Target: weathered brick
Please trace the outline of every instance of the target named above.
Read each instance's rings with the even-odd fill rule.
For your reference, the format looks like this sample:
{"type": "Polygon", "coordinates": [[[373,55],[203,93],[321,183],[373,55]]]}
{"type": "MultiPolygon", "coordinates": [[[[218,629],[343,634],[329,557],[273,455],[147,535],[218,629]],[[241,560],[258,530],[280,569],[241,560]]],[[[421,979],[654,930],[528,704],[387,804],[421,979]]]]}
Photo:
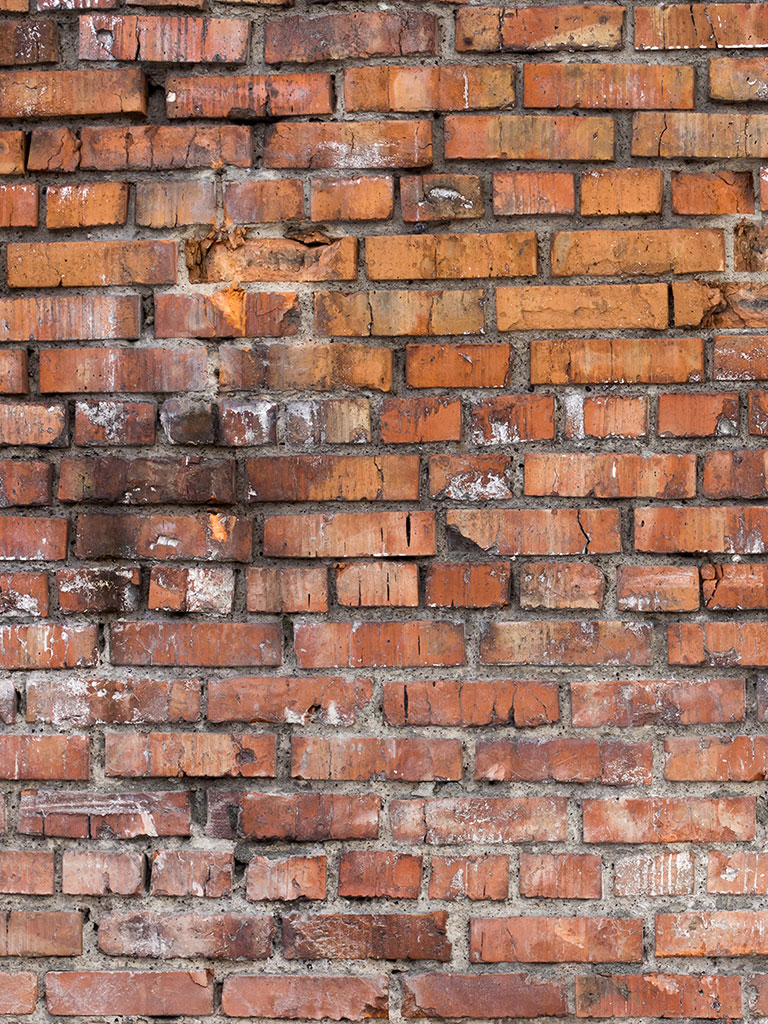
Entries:
{"type": "Polygon", "coordinates": [[[230,976],[225,980],[222,995],[222,1010],[229,1016],[319,1020],[327,1018],[350,1020],[361,1020],[386,1017],[388,1012],[388,980],[382,976],[356,977],[336,976],[263,976],[230,976]]]}
{"type": "MultiPolygon", "coordinates": [[[[542,330],[644,329],[661,330],[668,326],[668,290],[665,284],[615,284],[582,286],[536,285],[497,288],[496,299],[498,328],[503,331],[542,330]]],[[[587,349],[591,347],[588,343],[583,343],[587,349]]]]}
{"type": "Polygon", "coordinates": [[[400,179],[400,195],[403,220],[407,223],[429,222],[482,217],[484,212],[480,177],[473,175],[451,174],[430,174],[421,176],[403,175],[400,179]]]}
{"type": "Polygon", "coordinates": [[[176,279],[177,247],[174,241],[144,241],[116,242],[80,242],[12,243],[7,246],[8,268],[8,283],[10,287],[71,287],[174,283],[176,279]]]}
{"type": "Polygon", "coordinates": [[[159,850],[154,853],[151,860],[150,894],[157,896],[187,896],[217,898],[231,895],[234,861],[231,853],[208,850],[159,850]]]}
{"type": "Polygon", "coordinates": [[[28,679],[26,691],[27,720],[31,722],[58,722],[80,727],[91,726],[102,723],[143,724],[186,722],[195,722],[200,716],[200,683],[183,679],[167,681],[144,678],[128,678],[117,681],[91,678],[79,680],[77,685],[68,685],[49,677],[44,679],[28,679]]]}
{"type": "Polygon", "coordinates": [[[256,856],[249,861],[245,876],[246,888],[246,898],[253,901],[273,900],[288,901],[303,899],[322,900],[326,894],[326,859],[322,857],[287,857],[272,859],[256,856]]]}
{"type": "Polygon", "coordinates": [[[618,552],[621,548],[618,513],[608,509],[505,509],[501,510],[471,509],[451,510],[446,511],[446,525],[487,552],[500,555],[557,555],[618,552]]]}
{"type": "Polygon", "coordinates": [[[350,293],[336,292],[319,292],[315,298],[315,328],[319,334],[337,336],[419,336],[483,334],[485,320],[483,292],[477,289],[452,289],[440,291],[380,290],[350,293]]]}
{"type": "Polygon", "coordinates": [[[123,225],[127,218],[129,187],[126,183],[116,182],[95,182],[81,185],[50,186],[46,191],[46,226],[51,229],[64,229],[85,227],[123,225]]]}
{"type": "Polygon", "coordinates": [[[621,46],[624,8],[597,4],[578,4],[570,6],[555,5],[540,8],[460,7],[456,15],[456,46],[459,51],[493,52],[498,50],[529,51],[567,49],[617,49],[621,46]]]}
{"type": "Polygon", "coordinates": [[[465,897],[472,900],[506,900],[509,890],[509,857],[505,855],[485,855],[478,857],[432,857],[432,869],[428,894],[431,899],[450,900],[457,900],[465,897]]]}
{"type": "Polygon", "coordinates": [[[368,121],[333,123],[277,123],[267,134],[264,155],[265,166],[272,168],[332,168],[338,170],[350,168],[415,168],[429,166],[432,161],[432,134],[430,122],[425,120],[380,122],[368,121]]]}
{"type": "Polygon", "coordinates": [[[372,690],[371,679],[346,680],[341,678],[322,676],[298,678],[271,676],[267,677],[245,677],[223,680],[211,680],[208,689],[208,719],[213,722],[239,721],[280,723],[293,722],[300,724],[313,722],[353,725],[357,715],[370,701],[372,690]]]}
{"type": "Polygon", "coordinates": [[[698,338],[664,339],[558,339],[534,340],[531,344],[531,383],[557,385],[563,384],[632,383],[684,383],[702,380],[704,375],[704,352],[702,340],[698,338]]]}
{"type": "Polygon", "coordinates": [[[614,917],[573,917],[515,917],[484,919],[476,918],[470,919],[470,961],[475,962],[493,963],[498,962],[637,962],[642,959],[643,919],[614,917]]]}
{"type": "Polygon", "coordinates": [[[574,175],[569,172],[556,172],[522,172],[500,173],[493,175],[493,208],[496,215],[508,216],[523,215],[574,214],[575,204],[574,175]]]}
{"type": "Polygon", "coordinates": [[[440,681],[402,683],[386,681],[383,685],[383,709],[386,722],[397,725],[431,725],[454,726],[497,725],[537,726],[557,721],[559,716],[557,684],[545,682],[521,682],[497,680],[481,682],[440,681]]]}
{"type": "Polygon", "coordinates": [[[515,1016],[522,1018],[565,1015],[566,1009],[566,987],[561,981],[539,979],[521,973],[484,975],[472,975],[431,973],[427,975],[408,975],[403,980],[403,1016],[407,1018],[428,1016],[440,1018],[478,1017],[484,1020],[506,1015],[509,1006],[515,1006],[515,1016]]]}
{"type": "Polygon", "coordinates": [[[449,961],[452,948],[446,933],[447,914],[443,911],[419,915],[391,914],[285,915],[282,922],[284,955],[289,959],[335,959],[426,960],[449,961]]]}
{"type": "Polygon", "coordinates": [[[187,1014],[204,1015],[213,1011],[213,973],[205,970],[175,971],[146,972],[126,971],[75,971],[49,972],[46,976],[46,1000],[49,1011],[57,1015],[74,1016],[84,1012],[95,1015],[123,1014],[142,1015],[150,1011],[155,1014],[172,1015],[187,1014]]]}
{"type": "Polygon", "coordinates": [[[143,793],[139,792],[109,793],[24,790],[21,795],[18,815],[17,830],[20,834],[77,838],[131,838],[150,835],[156,836],[189,835],[191,828],[191,811],[190,794],[184,791],[143,793]]]}
{"type": "Polygon", "coordinates": [[[479,67],[458,65],[447,67],[386,67],[382,66],[347,69],[344,76],[345,106],[348,111],[402,111],[406,112],[505,108],[513,105],[515,98],[514,83],[515,69],[511,66],[495,66],[479,67]]]}
{"type": "Polygon", "coordinates": [[[279,222],[283,220],[300,219],[304,213],[304,195],[302,183],[298,178],[260,181],[245,181],[226,183],[224,191],[224,211],[226,219],[237,224],[264,223],[279,222]]]}
{"type": "Polygon", "coordinates": [[[464,629],[462,624],[427,620],[410,620],[406,622],[331,622],[296,624],[294,631],[294,645],[297,662],[301,668],[346,667],[387,667],[460,665],[465,663],[464,629]]]}
{"type": "Polygon", "coordinates": [[[453,845],[474,842],[490,843],[547,842],[564,840],[566,832],[566,800],[562,798],[528,797],[463,797],[459,798],[393,800],[389,806],[393,838],[400,841],[445,845],[453,845]]]}
{"type": "MultiPolygon", "coordinates": [[[[165,181],[161,182],[137,182],[136,187],[136,197],[135,220],[138,225],[154,228],[171,228],[179,226],[198,224],[212,224],[216,217],[216,197],[215,182],[206,180],[186,180],[182,182],[165,181]]],[[[156,301],[163,297],[158,295],[156,301]]]]}
{"type": "Polygon", "coordinates": [[[247,19],[232,18],[152,17],[142,15],[102,14],[83,15],[79,20],[79,56],[80,60],[213,63],[219,62],[240,63],[246,60],[250,27],[247,19]]]}
{"type": "Polygon", "coordinates": [[[659,797],[637,798],[623,797],[616,800],[588,799],[583,802],[583,831],[585,843],[637,843],[726,842],[750,840],[755,834],[755,804],[753,798],[659,797]]]}
{"type": "Polygon", "coordinates": [[[280,665],[281,660],[281,637],[277,624],[181,622],[176,623],[143,621],[116,623],[111,626],[110,633],[112,662],[117,665],[220,666],[280,665]]]}
{"type": "Polygon", "coordinates": [[[611,119],[600,117],[585,117],[575,120],[567,116],[519,115],[504,116],[486,115],[448,115],[445,121],[445,159],[548,160],[560,161],[579,160],[613,160],[614,144],[614,127],[611,119]]]}
{"type": "Polygon", "coordinates": [[[12,119],[34,119],[45,117],[143,114],[147,113],[147,95],[145,78],[141,71],[132,69],[115,70],[73,70],[6,72],[0,73],[0,117],[12,119]]]}
{"type": "Polygon", "coordinates": [[[694,68],[641,64],[626,64],[528,63],[523,66],[523,102],[525,107],[600,109],[691,109],[694,105],[694,68]]]}
{"type": "Polygon", "coordinates": [[[616,216],[661,213],[664,185],[663,173],[655,169],[624,168],[620,169],[607,168],[582,172],[580,184],[581,200],[580,211],[583,216],[616,216]]]}
{"type": "Polygon", "coordinates": [[[84,127],[80,133],[80,164],[83,169],[108,171],[129,169],[148,170],[164,170],[178,168],[205,168],[218,169],[225,166],[250,167],[252,163],[251,137],[248,128],[241,126],[152,126],[122,127],[84,127]]]}
{"type": "Polygon", "coordinates": [[[644,624],[606,621],[590,622],[560,620],[535,622],[527,620],[522,622],[496,621],[490,625],[481,642],[481,660],[488,664],[595,665],[648,665],[651,660],[652,628],[644,624]]]}
{"type": "MultiPolygon", "coordinates": [[[[239,120],[300,115],[324,115],[333,113],[333,100],[331,76],[327,74],[287,74],[275,75],[169,77],[166,83],[166,105],[169,118],[201,117],[215,119],[235,119],[239,120]]],[[[235,24],[246,24],[239,18],[235,24]]],[[[205,22],[209,27],[214,20],[205,22]]]]}
{"type": "Polygon", "coordinates": [[[387,11],[335,13],[310,20],[304,15],[268,20],[265,27],[265,59],[269,64],[287,61],[308,62],[436,53],[437,40],[437,20],[432,13],[413,11],[401,14],[387,11]]]}

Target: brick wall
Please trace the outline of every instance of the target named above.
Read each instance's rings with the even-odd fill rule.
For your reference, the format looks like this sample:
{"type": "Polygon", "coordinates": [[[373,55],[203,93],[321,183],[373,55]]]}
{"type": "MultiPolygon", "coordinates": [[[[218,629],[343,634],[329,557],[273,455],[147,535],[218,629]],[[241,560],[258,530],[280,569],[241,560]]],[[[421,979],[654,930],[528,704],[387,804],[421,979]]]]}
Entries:
{"type": "Polygon", "coordinates": [[[0,0],[0,444],[0,778],[0,1014],[12,1019],[178,1019],[732,1018],[768,1016],[768,858],[763,784],[768,771],[768,392],[768,235],[761,213],[768,196],[768,3],[531,5],[322,3],[80,0],[0,0]]]}

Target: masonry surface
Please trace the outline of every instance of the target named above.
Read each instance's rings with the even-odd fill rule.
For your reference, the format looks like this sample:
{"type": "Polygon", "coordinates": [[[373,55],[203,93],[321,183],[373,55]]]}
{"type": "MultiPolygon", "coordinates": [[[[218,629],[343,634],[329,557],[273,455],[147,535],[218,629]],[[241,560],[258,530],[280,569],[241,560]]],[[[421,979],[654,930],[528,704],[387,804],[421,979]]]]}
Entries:
{"type": "Polygon", "coordinates": [[[768,1016],[768,809],[768,282],[768,3],[490,5],[453,2],[141,0],[0,0],[0,881],[0,1018],[11,1020],[232,1020],[754,1019],[768,1016]]]}

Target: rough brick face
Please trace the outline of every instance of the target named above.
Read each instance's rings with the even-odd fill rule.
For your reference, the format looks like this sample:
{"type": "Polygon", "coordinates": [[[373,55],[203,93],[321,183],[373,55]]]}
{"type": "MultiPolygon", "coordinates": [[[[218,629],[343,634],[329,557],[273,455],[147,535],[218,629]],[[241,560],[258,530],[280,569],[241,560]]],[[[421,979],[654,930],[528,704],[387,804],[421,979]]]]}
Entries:
{"type": "Polygon", "coordinates": [[[11,1020],[348,1021],[751,1020],[768,1019],[768,869],[763,792],[768,774],[768,161],[768,18],[765,3],[529,3],[447,0],[408,4],[279,0],[216,4],[211,0],[0,0],[0,579],[0,1018],[11,1020]]]}

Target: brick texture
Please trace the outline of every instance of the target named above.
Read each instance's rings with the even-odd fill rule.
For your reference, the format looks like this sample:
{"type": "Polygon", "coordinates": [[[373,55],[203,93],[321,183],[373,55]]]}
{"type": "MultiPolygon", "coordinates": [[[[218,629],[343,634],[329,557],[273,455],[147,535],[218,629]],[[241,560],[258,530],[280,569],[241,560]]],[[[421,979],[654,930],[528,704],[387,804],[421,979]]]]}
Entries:
{"type": "Polygon", "coordinates": [[[0,0],[0,993],[2,1021],[289,1021],[744,1020],[768,1019],[768,816],[768,158],[768,3],[435,1],[367,4],[359,0],[0,0]]]}

